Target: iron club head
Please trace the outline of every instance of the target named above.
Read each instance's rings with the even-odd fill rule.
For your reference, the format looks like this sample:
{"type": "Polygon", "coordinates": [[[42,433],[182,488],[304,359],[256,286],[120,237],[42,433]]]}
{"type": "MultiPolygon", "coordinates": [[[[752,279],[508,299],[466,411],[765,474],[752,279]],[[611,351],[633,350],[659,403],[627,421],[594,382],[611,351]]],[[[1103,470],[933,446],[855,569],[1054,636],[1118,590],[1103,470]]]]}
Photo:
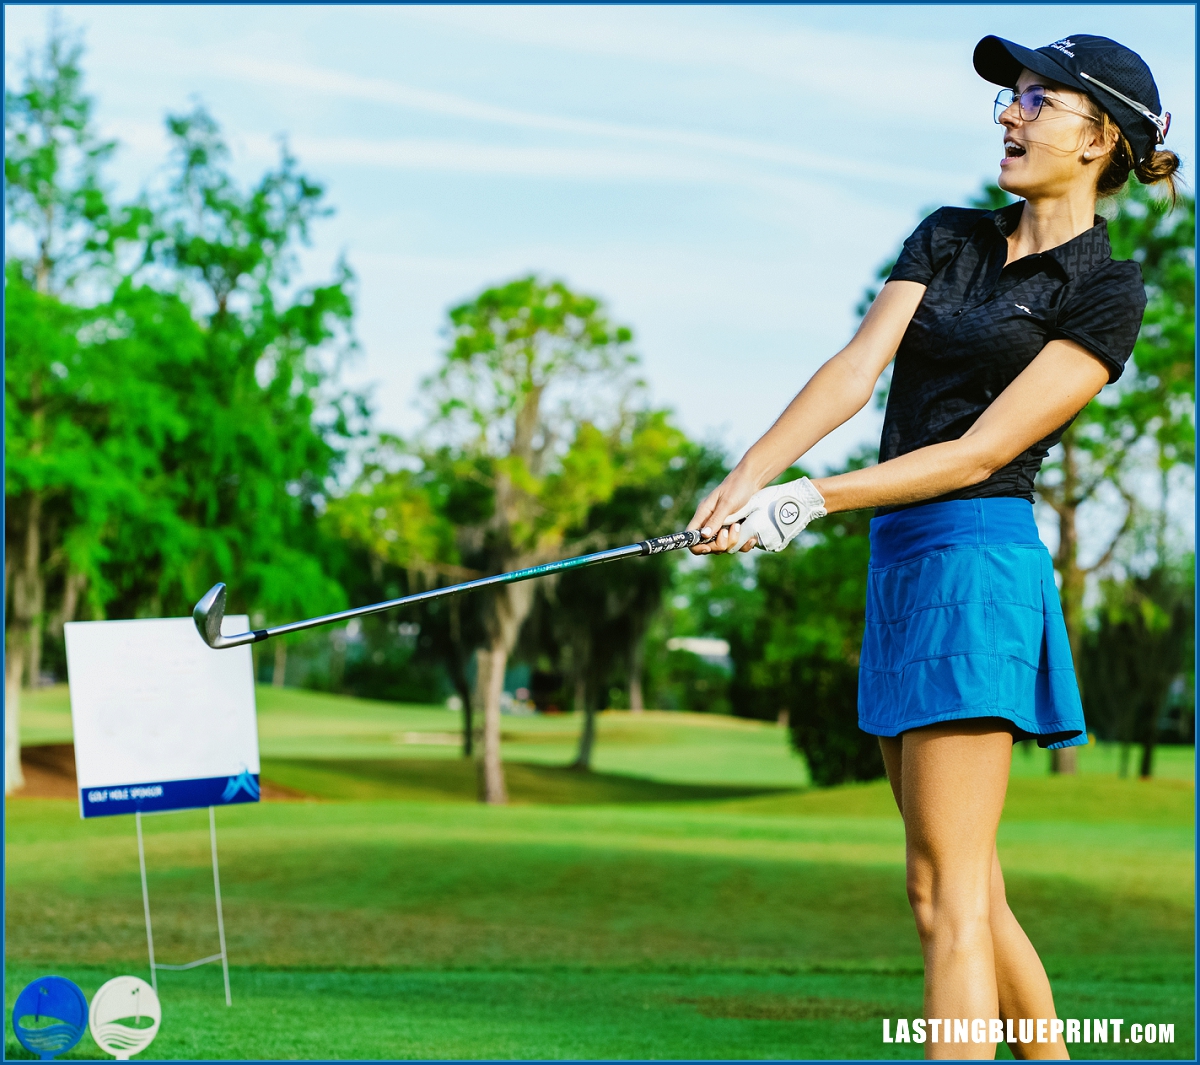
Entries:
{"type": "Polygon", "coordinates": [[[230,636],[222,636],[221,630],[226,604],[226,587],[224,583],[217,583],[197,603],[193,611],[193,619],[200,636],[209,647],[215,649],[225,649],[255,642],[267,638],[266,631],[252,631],[230,636]]]}
{"type": "Polygon", "coordinates": [[[198,601],[193,611],[193,619],[199,633],[207,645],[213,648],[222,647],[221,627],[225,612],[226,598],[226,587],[224,583],[217,583],[198,601]]]}

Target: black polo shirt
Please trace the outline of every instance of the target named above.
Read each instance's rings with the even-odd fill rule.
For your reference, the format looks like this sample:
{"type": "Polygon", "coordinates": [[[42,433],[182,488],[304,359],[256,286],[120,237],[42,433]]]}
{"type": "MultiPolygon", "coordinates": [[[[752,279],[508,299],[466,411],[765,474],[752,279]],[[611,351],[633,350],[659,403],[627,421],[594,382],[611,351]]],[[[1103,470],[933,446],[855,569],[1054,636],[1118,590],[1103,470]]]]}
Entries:
{"type": "MultiPolygon", "coordinates": [[[[1008,254],[1007,236],[1015,229],[1024,206],[1022,201],[996,211],[943,207],[925,219],[907,240],[888,280],[908,280],[928,286],[896,353],[880,446],[881,462],[932,444],[960,438],[1051,339],[1076,340],[1106,365],[1111,383],[1119,378],[1136,342],[1147,300],[1138,262],[1112,260],[1106,222],[1097,215],[1092,228],[1060,246],[1005,264],[1008,254]]],[[[1049,449],[1059,441],[1069,421],[984,481],[925,502],[1003,496],[1033,499],[1034,480],[1049,449]]],[[[902,508],[878,508],[879,514],[902,508]]]]}

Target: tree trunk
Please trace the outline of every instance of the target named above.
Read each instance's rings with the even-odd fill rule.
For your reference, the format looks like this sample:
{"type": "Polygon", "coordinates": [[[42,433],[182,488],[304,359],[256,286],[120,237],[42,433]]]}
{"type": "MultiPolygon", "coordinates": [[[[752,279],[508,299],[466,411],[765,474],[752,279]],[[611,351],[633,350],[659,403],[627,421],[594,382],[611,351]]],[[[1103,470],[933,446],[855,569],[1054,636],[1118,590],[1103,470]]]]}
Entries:
{"type": "Polygon", "coordinates": [[[1153,757],[1155,745],[1153,738],[1142,743],[1142,751],[1140,769],[1139,774],[1142,779],[1149,779],[1152,775],[1153,757]]]}
{"type": "Polygon", "coordinates": [[[595,705],[598,700],[598,679],[594,674],[590,633],[579,630],[572,643],[572,664],[574,675],[574,693],[573,710],[584,715],[577,755],[567,768],[583,771],[589,771],[595,735],[595,705]]]}
{"type": "Polygon", "coordinates": [[[488,645],[476,655],[481,672],[477,679],[478,705],[483,709],[482,750],[477,755],[480,759],[481,800],[489,804],[505,804],[507,799],[501,754],[501,715],[500,704],[508,657],[516,643],[520,630],[532,607],[533,587],[529,582],[493,588],[486,605],[485,624],[488,634],[488,645]]]}
{"type": "Polygon", "coordinates": [[[20,756],[19,706],[21,682],[25,661],[23,642],[18,634],[16,639],[9,640],[7,645],[5,687],[5,795],[10,794],[24,785],[20,756]]]}
{"type": "Polygon", "coordinates": [[[1051,750],[1051,773],[1071,775],[1077,773],[1077,747],[1055,749],[1051,750]]]}
{"type": "Polygon", "coordinates": [[[78,608],[80,595],[86,586],[87,578],[83,575],[69,570],[64,581],[63,595],[59,611],[50,616],[48,628],[52,635],[57,639],[62,639],[64,624],[74,621],[78,608]]]}
{"type": "Polygon", "coordinates": [[[483,708],[483,730],[481,756],[479,763],[480,800],[488,804],[499,805],[508,803],[501,754],[501,715],[500,704],[508,653],[502,643],[477,650],[477,686],[479,701],[483,708]]]}
{"type": "Polygon", "coordinates": [[[462,703],[462,751],[463,757],[469,758],[473,756],[475,743],[474,702],[470,688],[466,680],[465,671],[461,671],[462,675],[461,683],[456,679],[456,687],[462,703]]]}
{"type": "Polygon", "coordinates": [[[584,721],[577,756],[568,768],[585,772],[590,771],[590,762],[594,746],[595,736],[595,724],[596,712],[591,700],[587,700],[584,707],[584,721]]]}
{"type": "MultiPolygon", "coordinates": [[[[1166,698],[1166,684],[1160,695],[1156,685],[1149,685],[1147,690],[1143,693],[1144,702],[1138,706],[1138,712],[1135,717],[1135,739],[1142,746],[1139,767],[1139,776],[1143,779],[1149,779],[1152,774],[1154,750],[1157,738],[1159,712],[1166,698]]],[[[1166,665],[1160,661],[1159,666],[1166,665]]]]}
{"type": "MultiPolygon", "coordinates": [[[[26,687],[34,689],[41,685],[41,662],[43,646],[43,623],[42,613],[39,608],[29,624],[26,675],[26,687]]],[[[44,603],[44,582],[39,572],[35,579],[37,590],[34,595],[40,603],[44,603]]]]}
{"type": "Polygon", "coordinates": [[[30,494],[25,518],[24,539],[19,561],[13,568],[10,589],[10,608],[7,615],[5,701],[6,793],[24,784],[20,764],[20,724],[19,719],[20,689],[35,647],[40,645],[35,638],[35,631],[40,631],[44,601],[44,580],[41,570],[41,495],[36,492],[30,494]]]}
{"type": "Polygon", "coordinates": [[[643,680],[644,670],[644,635],[640,630],[635,628],[631,633],[629,656],[629,697],[630,709],[632,713],[641,713],[644,709],[643,680]]]}
{"type": "MultiPolygon", "coordinates": [[[[1079,664],[1082,660],[1082,644],[1084,629],[1083,606],[1087,574],[1079,567],[1078,558],[1077,510],[1078,472],[1071,427],[1063,434],[1062,484],[1053,491],[1056,497],[1052,503],[1059,520],[1059,541],[1054,561],[1062,582],[1061,593],[1062,609],[1077,680],[1082,690],[1079,674],[1079,664]]],[[[1077,772],[1077,747],[1051,750],[1051,773],[1072,775],[1077,772]]]]}
{"type": "Polygon", "coordinates": [[[31,493],[27,523],[23,559],[13,591],[13,605],[14,619],[23,633],[25,644],[25,685],[31,688],[38,686],[41,654],[41,634],[45,601],[45,583],[41,562],[41,530],[42,498],[40,493],[31,493]]]}
{"type": "Polygon", "coordinates": [[[278,688],[285,687],[287,656],[287,643],[281,639],[276,642],[274,657],[274,662],[272,678],[272,686],[278,688]]]}
{"type": "Polygon", "coordinates": [[[466,656],[462,643],[460,600],[452,597],[449,604],[449,617],[451,648],[449,657],[451,680],[462,703],[462,754],[464,758],[472,757],[474,750],[474,731],[473,710],[474,702],[466,670],[466,656]]]}

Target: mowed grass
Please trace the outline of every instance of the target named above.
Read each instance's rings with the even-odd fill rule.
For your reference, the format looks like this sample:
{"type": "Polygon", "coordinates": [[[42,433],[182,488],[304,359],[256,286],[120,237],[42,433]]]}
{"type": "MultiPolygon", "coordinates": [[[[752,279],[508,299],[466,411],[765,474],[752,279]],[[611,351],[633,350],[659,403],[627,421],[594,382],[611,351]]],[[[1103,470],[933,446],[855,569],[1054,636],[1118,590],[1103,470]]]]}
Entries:
{"type": "MultiPolygon", "coordinates": [[[[904,893],[902,827],[885,782],[823,790],[784,787],[767,754],[765,780],[753,779],[753,744],[787,750],[783,729],[755,723],[602,715],[599,752],[618,761],[669,754],[675,729],[710,769],[693,777],[682,752],[658,778],[631,771],[575,774],[550,761],[508,765],[513,806],[487,809],[472,803],[473,769],[430,741],[382,746],[393,733],[452,733],[451,713],[268,690],[260,693],[264,777],[322,799],[232,807],[218,811],[222,882],[235,1002],[225,1009],[218,966],[159,976],[165,1016],[153,1057],[594,1058],[918,1058],[921,1047],[880,1042],[880,1019],[921,1013],[921,960],[904,893]]],[[[1185,773],[1146,782],[1118,779],[1089,748],[1074,779],[1017,771],[1024,754],[1018,750],[999,842],[1011,904],[1047,963],[1060,1015],[1175,1024],[1175,1044],[1073,1045],[1074,1058],[1193,1057],[1193,788],[1185,773]]],[[[76,979],[87,993],[118,972],[147,975],[135,836],[128,817],[82,822],[68,800],[18,800],[7,803],[7,1003],[33,977],[52,970],[76,979]]],[[[188,811],[144,819],[157,953],[160,961],[183,962],[216,950],[206,811],[188,811]]],[[[577,721],[505,718],[506,732],[542,728],[569,754],[577,721]]],[[[72,1056],[101,1056],[88,1036],[72,1056]]]]}
{"type": "MultiPolygon", "coordinates": [[[[667,783],[748,788],[802,788],[810,782],[805,767],[789,746],[786,730],[771,724],[703,714],[651,711],[638,715],[612,710],[598,716],[598,740],[593,761],[594,771],[667,783]]],[[[461,714],[437,707],[396,704],[259,685],[257,691],[260,752],[265,761],[334,761],[459,760],[461,749],[461,714]]],[[[510,763],[562,767],[574,759],[582,720],[576,714],[504,717],[504,757],[510,763]]],[[[22,743],[26,745],[71,742],[70,698],[65,684],[22,694],[22,743]]],[[[1194,748],[1159,747],[1154,758],[1156,778],[1194,781],[1194,748]]],[[[1080,775],[1116,775],[1120,757],[1119,744],[1095,743],[1078,749],[1080,775]]],[[[1023,743],[1014,750],[1013,776],[1045,777],[1050,753],[1023,743]]],[[[1137,769],[1137,749],[1130,759],[1131,772],[1137,769]]]]}

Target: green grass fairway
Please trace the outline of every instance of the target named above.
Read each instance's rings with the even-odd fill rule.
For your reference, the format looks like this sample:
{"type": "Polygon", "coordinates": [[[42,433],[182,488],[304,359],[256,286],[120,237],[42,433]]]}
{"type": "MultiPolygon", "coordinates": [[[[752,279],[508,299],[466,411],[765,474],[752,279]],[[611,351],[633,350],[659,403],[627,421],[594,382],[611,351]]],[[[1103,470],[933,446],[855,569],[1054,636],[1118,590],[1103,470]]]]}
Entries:
{"type": "MultiPolygon", "coordinates": [[[[599,773],[667,783],[758,789],[803,787],[809,783],[806,767],[790,748],[785,730],[775,725],[712,715],[650,711],[640,715],[616,711],[600,714],[593,769],[599,773]]],[[[443,708],[386,703],[260,685],[257,690],[260,749],[264,760],[306,761],[355,760],[376,761],[458,759],[460,746],[461,715],[443,708]]],[[[574,759],[581,722],[576,714],[504,718],[504,755],[507,762],[562,767],[574,759]]],[[[22,744],[69,743],[72,736],[67,686],[58,685],[22,695],[22,744]]],[[[1159,747],[1155,756],[1155,777],[1194,781],[1194,748],[1159,747]]],[[[1078,749],[1080,774],[1117,774],[1119,744],[1097,743],[1078,749]]],[[[1046,776],[1050,753],[1023,743],[1014,751],[1013,776],[1046,776]]],[[[1130,765],[1136,770],[1136,751],[1130,765]]]]}
{"type": "MultiPolygon", "coordinates": [[[[881,1018],[920,1015],[921,962],[904,891],[902,827],[885,782],[820,790],[784,786],[776,755],[762,754],[764,780],[753,777],[754,745],[787,753],[783,731],[773,726],[671,715],[603,715],[604,773],[574,774],[546,758],[508,766],[514,804],[490,809],[471,802],[472,770],[431,742],[386,745],[393,734],[451,732],[454,714],[299,693],[260,691],[265,777],[320,799],[229,807],[217,812],[234,1007],[224,1007],[219,966],[159,975],[165,1022],[150,1054],[166,1058],[920,1058],[921,1046],[880,1043],[881,1018]],[[634,770],[638,758],[669,767],[654,778],[634,770]]],[[[1175,1025],[1175,1044],[1073,1045],[1073,1058],[1193,1058],[1193,788],[1180,751],[1172,774],[1146,782],[1117,779],[1098,748],[1085,750],[1077,778],[1015,770],[999,838],[1010,900],[1047,964],[1062,1017],[1114,1017],[1175,1025]]],[[[71,801],[22,799],[7,802],[7,1009],[25,982],[49,971],[71,976],[89,993],[120,972],[148,976],[134,826],[128,817],[81,822],[71,801]]],[[[144,819],[158,960],[184,962],[216,950],[206,810],[144,819]]],[[[569,752],[577,721],[505,718],[505,728],[569,752]]],[[[62,705],[28,715],[44,742],[61,742],[62,705]]],[[[69,1057],[102,1056],[88,1036],[69,1057]]],[[[9,1035],[7,1056],[23,1056],[9,1035]]]]}

